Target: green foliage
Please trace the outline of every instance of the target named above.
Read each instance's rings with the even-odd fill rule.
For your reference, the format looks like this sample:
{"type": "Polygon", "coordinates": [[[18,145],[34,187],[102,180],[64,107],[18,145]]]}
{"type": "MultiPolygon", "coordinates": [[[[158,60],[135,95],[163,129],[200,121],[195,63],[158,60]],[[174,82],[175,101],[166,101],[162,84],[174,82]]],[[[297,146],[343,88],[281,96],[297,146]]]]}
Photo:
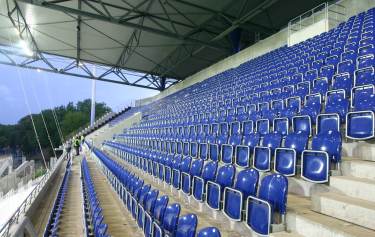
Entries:
{"type": "MultiPolygon", "coordinates": [[[[24,154],[27,155],[38,153],[39,149],[33,128],[30,116],[22,117],[16,125],[0,125],[0,148],[21,149],[24,154]]],[[[76,104],[71,102],[66,106],[60,106],[55,108],[56,116],[59,122],[64,138],[65,139],[89,124],[90,119],[91,99],[87,99],[76,104]]],[[[45,122],[54,147],[57,147],[62,143],[54,120],[52,110],[48,109],[42,111],[45,122]]],[[[44,155],[52,155],[51,147],[46,130],[45,130],[41,114],[33,114],[33,118],[42,148],[47,150],[49,154],[44,155]]],[[[99,117],[112,110],[104,103],[96,103],[96,116],[99,117]]]]}

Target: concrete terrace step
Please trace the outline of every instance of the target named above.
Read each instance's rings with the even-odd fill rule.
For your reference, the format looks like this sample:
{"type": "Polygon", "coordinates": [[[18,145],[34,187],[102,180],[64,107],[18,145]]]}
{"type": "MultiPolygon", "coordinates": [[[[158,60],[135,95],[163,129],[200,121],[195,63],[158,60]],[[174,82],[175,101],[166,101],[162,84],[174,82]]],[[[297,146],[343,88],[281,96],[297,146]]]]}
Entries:
{"type": "Polygon", "coordinates": [[[354,176],[359,178],[363,178],[370,179],[375,181],[375,162],[362,160],[353,158],[344,158],[341,164],[341,168],[343,175],[354,176]]]}
{"type": "Polygon", "coordinates": [[[348,196],[365,200],[373,202],[375,202],[375,181],[373,180],[362,178],[355,177],[351,176],[332,176],[330,179],[330,186],[333,190],[338,191],[348,196]]]}
{"type": "Polygon", "coordinates": [[[304,236],[294,232],[275,232],[277,233],[272,233],[268,236],[273,237],[304,237],[304,236]]]}
{"type": "Polygon", "coordinates": [[[294,195],[288,195],[288,208],[286,218],[288,231],[292,231],[302,235],[306,237],[375,237],[375,231],[354,224],[312,211],[311,208],[312,204],[310,199],[294,195]]]}
{"type": "Polygon", "coordinates": [[[351,197],[333,192],[322,193],[316,194],[312,196],[312,210],[330,216],[352,223],[368,228],[375,230],[375,202],[372,202],[356,198],[351,197]]]}

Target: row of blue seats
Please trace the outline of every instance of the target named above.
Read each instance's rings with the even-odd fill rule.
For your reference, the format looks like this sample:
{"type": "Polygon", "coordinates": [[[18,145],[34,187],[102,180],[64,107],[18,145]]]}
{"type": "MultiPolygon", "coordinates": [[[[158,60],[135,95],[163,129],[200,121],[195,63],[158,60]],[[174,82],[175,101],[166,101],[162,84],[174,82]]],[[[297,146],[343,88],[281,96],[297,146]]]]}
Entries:
{"type": "Polygon", "coordinates": [[[70,176],[70,174],[71,160],[69,159],[67,163],[66,170],[61,184],[55,200],[45,229],[44,232],[43,236],[46,237],[54,237],[58,236],[58,227],[60,222],[60,218],[63,210],[65,199],[66,194],[68,189],[68,184],[70,176]]]}
{"type": "Polygon", "coordinates": [[[258,234],[267,235],[270,233],[271,225],[279,224],[284,225],[279,221],[285,219],[288,187],[288,182],[287,178],[279,174],[266,175],[260,182],[260,176],[257,170],[253,169],[244,169],[236,172],[236,168],[231,164],[218,165],[220,163],[213,161],[205,162],[201,159],[192,160],[189,156],[182,159],[173,158],[170,165],[158,160],[151,160],[147,158],[147,151],[143,152],[136,149],[128,149],[120,144],[112,142],[107,142],[103,144],[111,151],[118,156],[141,170],[153,176],[158,178],[178,190],[182,190],[187,195],[192,195],[197,201],[206,203],[210,209],[220,210],[230,219],[234,221],[245,221],[249,228],[258,234]]]}
{"type": "Polygon", "coordinates": [[[102,211],[99,200],[96,194],[94,184],[91,178],[90,173],[87,162],[85,157],[82,159],[81,166],[82,184],[83,188],[85,220],[87,236],[92,235],[96,237],[107,237],[111,236],[107,233],[108,225],[104,221],[104,217],[102,211]]]}
{"type": "MultiPolygon", "coordinates": [[[[164,157],[168,157],[167,153],[174,157],[190,156],[194,158],[208,159],[225,163],[230,163],[235,164],[240,167],[252,167],[262,172],[274,171],[287,176],[292,176],[296,175],[299,167],[302,178],[311,182],[322,183],[328,182],[330,169],[334,169],[336,167],[331,167],[331,163],[337,164],[341,161],[342,139],[340,131],[340,123],[339,116],[335,114],[318,115],[316,130],[316,134],[312,139],[311,147],[309,148],[309,138],[312,128],[309,117],[303,116],[295,118],[293,132],[284,134],[280,131],[269,132],[268,128],[262,132],[258,129],[255,133],[249,127],[244,130],[251,130],[242,136],[238,134],[234,134],[228,137],[226,133],[220,135],[216,137],[209,136],[207,140],[198,140],[188,139],[183,142],[173,142],[173,140],[169,140],[168,147],[166,142],[155,143],[151,141],[151,144],[146,140],[142,143],[144,137],[135,135],[128,138],[126,135],[118,136],[122,141],[131,146],[143,148],[147,152],[153,151],[164,152],[164,157]]],[[[159,157],[150,157],[150,159],[159,159],[159,157]]],[[[244,123],[243,126],[247,125],[252,123],[244,123]]]]}
{"type": "Polygon", "coordinates": [[[144,184],[143,180],[130,172],[120,165],[111,159],[104,153],[93,147],[93,152],[105,167],[105,173],[113,186],[139,226],[143,231],[146,237],[160,237],[164,236],[173,237],[221,237],[220,231],[214,227],[207,227],[202,229],[196,234],[196,228],[198,224],[198,217],[194,214],[188,214],[180,217],[181,205],[177,203],[168,205],[169,198],[167,195],[159,196],[159,190],[151,188],[151,184],[144,184]]]}

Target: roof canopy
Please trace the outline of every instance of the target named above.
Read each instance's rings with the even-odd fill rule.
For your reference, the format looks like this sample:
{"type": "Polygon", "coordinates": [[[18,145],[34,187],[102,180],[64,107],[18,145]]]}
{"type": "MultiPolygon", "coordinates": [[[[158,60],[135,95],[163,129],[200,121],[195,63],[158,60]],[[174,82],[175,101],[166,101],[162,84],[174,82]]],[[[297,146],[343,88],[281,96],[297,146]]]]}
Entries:
{"type": "MultiPolygon", "coordinates": [[[[21,51],[17,56],[29,56],[20,63],[10,59],[6,64],[35,68],[71,75],[80,75],[84,77],[161,90],[232,54],[232,45],[229,35],[236,29],[240,29],[239,44],[244,48],[280,30],[289,20],[324,1],[318,0],[302,1],[298,0],[131,0],[0,0],[0,45],[14,47],[21,38],[34,53],[27,55],[21,51]],[[66,59],[66,65],[57,67],[50,62],[51,55],[66,59]],[[96,76],[89,69],[89,64],[101,64],[101,71],[96,76]],[[45,64],[46,68],[42,68],[41,64],[45,64]]],[[[8,58],[15,52],[6,47],[1,47],[0,52],[8,58]]]]}

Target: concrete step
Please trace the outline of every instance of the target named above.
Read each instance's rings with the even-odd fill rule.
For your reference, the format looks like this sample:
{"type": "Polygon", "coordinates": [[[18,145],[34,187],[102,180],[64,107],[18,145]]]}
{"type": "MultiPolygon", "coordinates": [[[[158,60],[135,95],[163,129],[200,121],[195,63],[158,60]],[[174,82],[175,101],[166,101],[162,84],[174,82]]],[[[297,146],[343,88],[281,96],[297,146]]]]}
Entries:
{"type": "Polygon", "coordinates": [[[275,232],[277,233],[272,233],[268,236],[271,237],[304,237],[304,236],[294,232],[275,232]]]}
{"type": "Polygon", "coordinates": [[[344,158],[341,164],[341,168],[343,175],[348,176],[354,176],[359,178],[363,178],[370,179],[375,181],[375,171],[374,173],[375,167],[375,162],[370,161],[366,161],[358,159],[350,158],[344,158]]]}
{"type": "Polygon", "coordinates": [[[372,140],[371,142],[365,141],[347,141],[349,142],[344,142],[342,148],[342,152],[343,156],[352,157],[357,157],[362,160],[373,161],[375,161],[375,148],[374,143],[372,140]]]}
{"type": "Polygon", "coordinates": [[[354,177],[355,176],[332,176],[330,179],[330,186],[332,190],[340,192],[344,194],[345,195],[355,198],[366,200],[371,202],[375,202],[375,181],[370,179],[354,177]]]}
{"type": "Polygon", "coordinates": [[[324,193],[314,194],[312,197],[312,210],[330,216],[352,223],[374,230],[375,230],[375,202],[372,202],[356,198],[351,197],[341,194],[333,192],[328,192],[324,193]]]}
{"type": "Polygon", "coordinates": [[[300,234],[306,237],[375,237],[375,231],[354,224],[312,211],[311,208],[312,204],[310,199],[294,195],[288,195],[288,208],[286,218],[287,226],[287,230],[300,234]]]}

